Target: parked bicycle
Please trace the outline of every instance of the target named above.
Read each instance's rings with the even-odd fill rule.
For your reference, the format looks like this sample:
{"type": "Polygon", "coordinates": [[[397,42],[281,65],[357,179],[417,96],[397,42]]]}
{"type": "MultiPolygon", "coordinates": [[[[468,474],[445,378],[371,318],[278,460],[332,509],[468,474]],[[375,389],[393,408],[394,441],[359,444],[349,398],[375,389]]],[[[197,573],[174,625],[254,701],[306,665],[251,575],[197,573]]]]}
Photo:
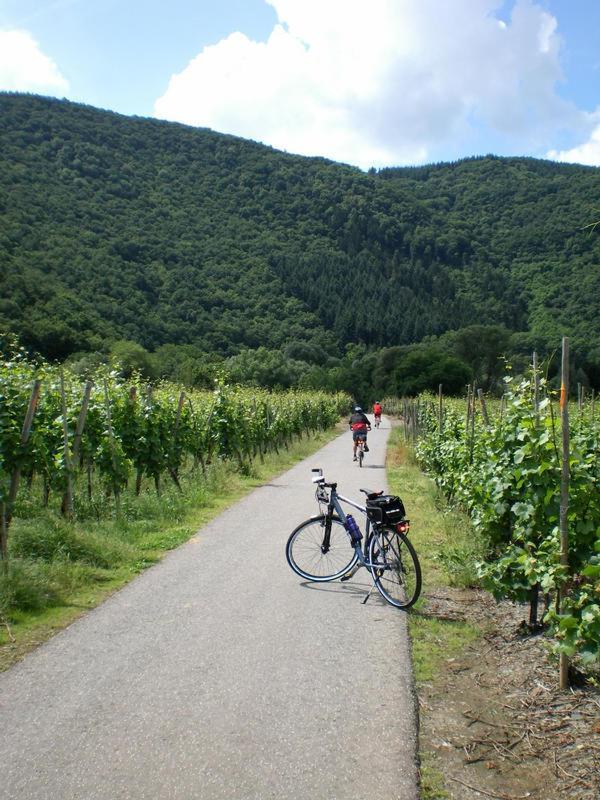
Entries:
{"type": "Polygon", "coordinates": [[[417,601],[421,590],[421,569],[416,552],[408,537],[410,521],[406,519],[404,506],[399,497],[362,489],[367,498],[365,507],[337,493],[337,483],[326,483],[321,469],[316,469],[313,476],[320,513],[304,521],[293,530],[286,544],[286,558],[293,571],[306,580],[318,582],[349,579],[360,566],[370,571],[375,586],[386,601],[396,607],[407,610],[417,601]],[[341,503],[348,504],[366,517],[364,537],[352,515],[345,513],[341,503]]]}

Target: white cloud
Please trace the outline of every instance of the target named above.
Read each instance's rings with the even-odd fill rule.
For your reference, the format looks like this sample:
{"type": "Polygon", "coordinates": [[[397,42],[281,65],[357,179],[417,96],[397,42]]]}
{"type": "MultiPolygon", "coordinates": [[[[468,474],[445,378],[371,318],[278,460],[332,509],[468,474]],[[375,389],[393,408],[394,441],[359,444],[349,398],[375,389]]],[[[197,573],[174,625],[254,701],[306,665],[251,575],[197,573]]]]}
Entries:
{"type": "MultiPolygon", "coordinates": [[[[552,150],[548,152],[547,157],[553,160],[570,163],[578,163],[593,166],[600,166],[600,123],[591,133],[589,140],[580,145],[570,149],[560,151],[552,150]]],[[[596,113],[596,119],[600,115],[600,111],[596,113]]]]}
{"type": "Polygon", "coordinates": [[[0,89],[7,91],[18,91],[53,94],[67,92],[69,87],[68,81],[63,77],[54,61],[42,52],[39,45],[28,31],[22,30],[0,30],[0,89]]]}
{"type": "Polygon", "coordinates": [[[155,116],[257,139],[278,148],[307,155],[322,155],[363,166],[423,162],[450,142],[472,142],[482,128],[525,152],[546,152],[558,130],[581,127],[584,115],[557,95],[555,87],[562,78],[559,57],[560,44],[556,20],[531,0],[515,0],[509,20],[498,18],[501,0],[371,0],[267,0],[277,13],[278,21],[266,43],[255,42],[238,32],[197,55],[182,72],[172,77],[164,95],[155,102],[155,116]]]}

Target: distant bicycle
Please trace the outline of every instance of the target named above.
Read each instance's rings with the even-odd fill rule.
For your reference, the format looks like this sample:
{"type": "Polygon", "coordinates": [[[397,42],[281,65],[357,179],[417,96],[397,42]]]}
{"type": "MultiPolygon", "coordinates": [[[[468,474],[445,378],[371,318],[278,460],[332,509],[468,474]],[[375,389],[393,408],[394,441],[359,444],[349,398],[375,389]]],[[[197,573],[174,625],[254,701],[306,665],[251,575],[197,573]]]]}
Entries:
{"type": "Polygon", "coordinates": [[[365,449],[366,441],[360,438],[357,442],[357,459],[358,465],[361,469],[363,465],[363,461],[365,453],[365,449]]]}
{"type": "Polygon", "coordinates": [[[382,407],[379,401],[375,401],[373,405],[373,411],[375,426],[377,429],[380,425],[382,412],[382,407]]]}
{"type": "MultiPolygon", "coordinates": [[[[291,569],[302,578],[316,582],[326,582],[338,579],[348,580],[360,566],[370,570],[374,585],[389,604],[401,609],[408,609],[418,600],[421,590],[421,569],[416,552],[408,537],[410,522],[405,516],[405,510],[400,498],[364,489],[360,490],[367,495],[366,508],[337,493],[337,483],[326,483],[321,469],[315,469],[312,482],[317,484],[316,498],[322,512],[304,521],[293,530],[286,544],[286,558],[291,569]],[[351,506],[367,518],[364,537],[352,515],[344,513],[341,502],[351,506]]],[[[370,591],[363,602],[368,600],[370,591]]]]}

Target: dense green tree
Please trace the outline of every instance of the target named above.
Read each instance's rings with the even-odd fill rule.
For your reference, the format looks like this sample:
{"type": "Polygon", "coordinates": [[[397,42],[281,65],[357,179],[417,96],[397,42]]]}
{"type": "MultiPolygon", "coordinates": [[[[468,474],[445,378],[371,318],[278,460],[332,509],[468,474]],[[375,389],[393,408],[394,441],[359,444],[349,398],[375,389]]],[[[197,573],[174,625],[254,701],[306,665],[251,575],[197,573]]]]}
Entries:
{"type": "Polygon", "coordinates": [[[126,379],[137,373],[145,378],[152,379],[156,377],[156,370],[154,361],[151,354],[146,351],[144,347],[135,342],[122,340],[114,343],[109,354],[110,361],[114,367],[118,370],[120,377],[126,379]]]}
{"type": "Polygon", "coordinates": [[[441,339],[455,356],[469,366],[473,377],[479,387],[486,391],[498,388],[506,371],[506,365],[512,351],[511,332],[503,326],[493,325],[471,325],[456,331],[447,334],[441,339]]]}
{"type": "Polygon", "coordinates": [[[255,350],[245,350],[225,361],[224,368],[229,379],[236,383],[281,389],[287,389],[301,383],[302,376],[308,371],[308,365],[304,362],[292,360],[280,351],[269,350],[263,347],[259,347],[255,350]]]}
{"type": "Polygon", "coordinates": [[[453,356],[445,354],[436,348],[415,347],[408,350],[399,360],[392,373],[391,394],[399,396],[407,395],[413,396],[423,391],[437,391],[441,383],[446,394],[459,394],[471,379],[472,374],[467,364],[453,356]]]}

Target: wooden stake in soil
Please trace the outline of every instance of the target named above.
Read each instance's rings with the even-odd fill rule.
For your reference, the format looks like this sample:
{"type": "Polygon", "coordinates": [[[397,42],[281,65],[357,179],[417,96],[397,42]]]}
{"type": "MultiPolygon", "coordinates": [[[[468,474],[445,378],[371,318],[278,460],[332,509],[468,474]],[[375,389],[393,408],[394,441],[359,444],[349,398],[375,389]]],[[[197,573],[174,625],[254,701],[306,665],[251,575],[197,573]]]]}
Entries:
{"type": "Polygon", "coordinates": [[[442,434],[443,430],[443,386],[440,382],[438,390],[438,425],[439,433],[442,434]]]}
{"type": "Polygon", "coordinates": [[[69,520],[73,518],[73,494],[71,464],[71,455],[69,447],[69,442],[66,395],[64,377],[64,372],[61,368],[60,373],[60,385],[62,412],[63,432],[63,455],[66,480],[66,490],[63,499],[63,512],[69,520]]]}
{"type": "MultiPolygon", "coordinates": [[[[177,434],[182,414],[185,398],[185,393],[182,391],[179,398],[175,424],[172,436],[172,454],[176,447],[177,434]]],[[[182,491],[177,470],[174,466],[169,466],[168,471],[173,481],[180,492],[182,491]]]]}
{"type": "Polygon", "coordinates": [[[475,416],[476,412],[475,405],[475,391],[476,387],[474,383],[471,398],[471,431],[470,435],[469,456],[469,463],[472,464],[474,459],[475,429],[475,416]]]}
{"type": "Polygon", "coordinates": [[[478,397],[480,402],[482,414],[485,426],[489,429],[490,424],[485,398],[482,389],[478,389],[478,397]]]}
{"type": "Polygon", "coordinates": [[[468,384],[467,389],[466,411],[465,430],[465,438],[468,438],[469,432],[469,426],[471,410],[471,384],[468,384]]]}
{"type": "Polygon", "coordinates": [[[84,395],[77,423],[72,450],[73,462],[77,461],[79,457],[79,452],[90,400],[93,383],[92,381],[87,381],[84,390],[84,395]]]}
{"type": "MultiPolygon", "coordinates": [[[[12,474],[8,497],[5,503],[2,504],[2,521],[0,529],[0,555],[4,563],[5,571],[8,567],[8,533],[12,516],[14,502],[16,498],[20,479],[21,468],[18,464],[14,469],[12,474]]],[[[34,383],[23,425],[21,435],[20,444],[22,449],[27,444],[40,394],[41,380],[37,379],[34,383]]]]}
{"type": "Polygon", "coordinates": [[[113,477],[113,488],[115,496],[116,514],[118,518],[120,515],[120,490],[116,473],[117,469],[115,449],[114,432],[113,433],[111,414],[110,401],[107,382],[105,379],[104,384],[105,406],[107,418],[107,427],[112,460],[114,474],[113,477]]]}
{"type": "MultiPolygon", "coordinates": [[[[537,583],[531,587],[530,598],[529,624],[533,629],[537,624],[540,585],[537,583]]],[[[538,362],[537,352],[534,351],[533,356],[534,389],[533,404],[534,410],[536,419],[539,423],[539,383],[538,362]]]]}
{"type": "MultiPolygon", "coordinates": [[[[562,339],[562,350],[561,385],[560,402],[562,433],[562,460],[561,483],[560,520],[560,564],[568,568],[568,518],[570,469],[569,464],[570,453],[568,400],[569,392],[569,340],[566,336],[562,339]]],[[[568,668],[569,664],[567,655],[561,652],[559,663],[559,683],[560,689],[564,690],[568,688],[568,668]]]]}
{"type": "Polygon", "coordinates": [[[540,385],[538,367],[538,359],[537,352],[534,351],[533,356],[534,389],[534,409],[537,417],[539,409],[539,391],[540,385]]]}

